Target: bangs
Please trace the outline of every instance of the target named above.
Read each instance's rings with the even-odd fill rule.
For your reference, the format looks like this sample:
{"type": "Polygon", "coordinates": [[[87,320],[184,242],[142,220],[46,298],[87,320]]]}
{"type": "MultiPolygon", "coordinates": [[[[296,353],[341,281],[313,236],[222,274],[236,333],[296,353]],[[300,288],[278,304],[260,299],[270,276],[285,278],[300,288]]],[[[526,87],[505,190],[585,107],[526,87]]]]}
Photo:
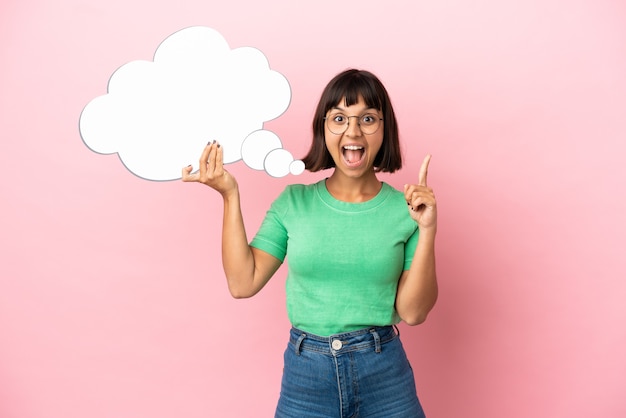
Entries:
{"type": "Polygon", "coordinates": [[[382,92],[379,92],[377,86],[370,79],[357,75],[351,77],[347,77],[337,83],[331,97],[329,97],[327,112],[332,107],[338,105],[343,100],[343,104],[347,107],[352,105],[358,103],[360,97],[362,97],[367,107],[383,111],[383,105],[381,97],[383,97],[382,92]]]}

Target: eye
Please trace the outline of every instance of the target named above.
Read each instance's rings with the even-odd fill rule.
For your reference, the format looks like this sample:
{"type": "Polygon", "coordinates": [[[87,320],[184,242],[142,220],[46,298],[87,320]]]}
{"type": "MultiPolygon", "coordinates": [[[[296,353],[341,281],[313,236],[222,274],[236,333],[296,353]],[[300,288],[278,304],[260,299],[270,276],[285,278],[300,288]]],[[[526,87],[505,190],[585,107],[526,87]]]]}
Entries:
{"type": "Polygon", "coordinates": [[[377,122],[378,118],[376,115],[372,114],[366,114],[361,117],[361,123],[365,125],[371,125],[377,122]]]}
{"type": "Polygon", "coordinates": [[[341,124],[345,123],[346,119],[347,119],[344,115],[340,114],[336,114],[331,116],[331,121],[337,124],[341,124]]]}

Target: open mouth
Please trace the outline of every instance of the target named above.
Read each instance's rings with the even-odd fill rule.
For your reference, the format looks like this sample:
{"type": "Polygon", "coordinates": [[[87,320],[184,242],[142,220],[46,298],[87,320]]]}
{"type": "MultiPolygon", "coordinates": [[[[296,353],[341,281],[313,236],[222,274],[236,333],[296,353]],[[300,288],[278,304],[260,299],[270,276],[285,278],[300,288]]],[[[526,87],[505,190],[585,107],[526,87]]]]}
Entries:
{"type": "Polygon", "coordinates": [[[358,165],[363,159],[365,152],[364,147],[356,145],[347,145],[342,147],[342,152],[344,159],[348,165],[358,165]]]}

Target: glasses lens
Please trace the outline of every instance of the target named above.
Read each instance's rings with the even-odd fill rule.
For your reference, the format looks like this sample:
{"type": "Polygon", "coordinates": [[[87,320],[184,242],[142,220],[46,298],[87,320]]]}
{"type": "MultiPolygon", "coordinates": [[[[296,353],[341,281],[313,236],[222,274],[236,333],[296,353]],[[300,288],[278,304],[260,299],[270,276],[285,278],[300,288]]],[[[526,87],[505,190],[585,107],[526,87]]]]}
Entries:
{"type": "Polygon", "coordinates": [[[348,126],[348,119],[345,115],[336,113],[330,115],[326,118],[327,124],[330,131],[335,134],[341,134],[345,132],[348,126]]]}
{"type": "Polygon", "coordinates": [[[380,119],[377,115],[373,114],[363,114],[359,119],[359,124],[361,129],[364,134],[371,134],[375,133],[378,129],[380,125],[380,119]]]}

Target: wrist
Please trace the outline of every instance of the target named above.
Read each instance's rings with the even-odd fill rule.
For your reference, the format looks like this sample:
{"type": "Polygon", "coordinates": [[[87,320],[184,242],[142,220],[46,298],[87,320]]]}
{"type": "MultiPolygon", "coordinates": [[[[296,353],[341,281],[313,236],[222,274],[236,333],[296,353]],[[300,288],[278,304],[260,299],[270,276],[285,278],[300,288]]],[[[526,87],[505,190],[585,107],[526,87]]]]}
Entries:
{"type": "Polygon", "coordinates": [[[418,225],[420,235],[420,239],[422,238],[431,237],[435,237],[437,229],[437,226],[435,225],[424,227],[418,225]]]}
{"type": "Polygon", "coordinates": [[[221,194],[225,202],[231,202],[239,199],[239,196],[238,187],[233,187],[233,188],[223,192],[221,192],[221,194]]]}

